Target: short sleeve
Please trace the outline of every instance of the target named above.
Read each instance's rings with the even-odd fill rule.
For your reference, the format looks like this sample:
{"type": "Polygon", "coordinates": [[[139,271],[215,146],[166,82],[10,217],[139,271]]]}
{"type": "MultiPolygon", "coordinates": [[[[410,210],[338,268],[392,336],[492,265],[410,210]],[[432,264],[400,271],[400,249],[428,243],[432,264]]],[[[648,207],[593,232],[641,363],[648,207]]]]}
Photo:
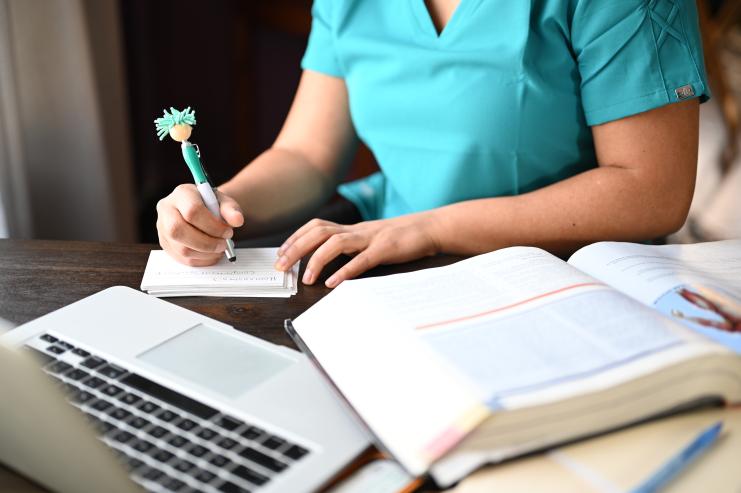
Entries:
{"type": "Polygon", "coordinates": [[[571,25],[571,42],[581,78],[581,100],[587,123],[591,126],[622,118],[675,102],[697,97],[703,102],[710,97],[705,71],[696,8],[693,0],[579,0],[574,10],[571,25]]]}
{"type": "Polygon", "coordinates": [[[333,0],[314,0],[312,11],[312,26],[306,50],[301,63],[301,68],[320,72],[330,76],[343,77],[343,73],[337,56],[333,31],[332,14],[333,0]]]}

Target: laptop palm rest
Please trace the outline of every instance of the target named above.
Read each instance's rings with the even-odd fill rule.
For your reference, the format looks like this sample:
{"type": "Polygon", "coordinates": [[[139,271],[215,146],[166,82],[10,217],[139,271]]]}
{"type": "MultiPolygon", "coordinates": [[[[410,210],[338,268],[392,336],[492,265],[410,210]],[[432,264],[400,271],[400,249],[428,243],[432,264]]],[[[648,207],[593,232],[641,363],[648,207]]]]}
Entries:
{"type": "Polygon", "coordinates": [[[141,360],[164,371],[216,392],[227,398],[235,399],[275,376],[295,363],[295,360],[281,354],[236,338],[201,323],[136,356],[141,360]]]}

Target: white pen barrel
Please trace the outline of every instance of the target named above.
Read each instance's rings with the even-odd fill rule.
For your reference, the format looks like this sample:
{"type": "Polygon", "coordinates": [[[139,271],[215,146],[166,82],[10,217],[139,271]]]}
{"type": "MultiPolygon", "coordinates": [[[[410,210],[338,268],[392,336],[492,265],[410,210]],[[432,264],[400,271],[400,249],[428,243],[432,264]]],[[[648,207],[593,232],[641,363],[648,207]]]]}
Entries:
{"type": "MultiPolygon", "coordinates": [[[[223,219],[220,213],[220,205],[213,189],[208,182],[205,182],[197,185],[197,188],[207,209],[216,217],[223,220],[223,219]]],[[[234,245],[232,239],[226,239],[227,244],[225,252],[226,257],[231,261],[234,261],[236,257],[234,250],[234,245]]]]}
{"type": "Polygon", "coordinates": [[[218,218],[221,219],[222,217],[220,213],[220,206],[214,191],[208,181],[197,185],[198,190],[206,206],[211,213],[218,218]]]}

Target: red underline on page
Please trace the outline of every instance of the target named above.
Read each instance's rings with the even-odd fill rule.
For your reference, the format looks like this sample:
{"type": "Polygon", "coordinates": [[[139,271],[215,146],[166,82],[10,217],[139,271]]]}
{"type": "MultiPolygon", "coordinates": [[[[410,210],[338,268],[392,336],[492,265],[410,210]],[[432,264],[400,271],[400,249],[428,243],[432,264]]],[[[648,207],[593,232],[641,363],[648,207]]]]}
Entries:
{"type": "Polygon", "coordinates": [[[530,298],[507,305],[489,310],[465,316],[426,324],[415,327],[416,330],[421,330],[472,319],[488,315],[515,307],[540,299],[570,290],[591,286],[600,286],[605,284],[597,282],[590,282],[588,283],[580,283],[567,286],[548,292],[537,295],[530,298]]]}

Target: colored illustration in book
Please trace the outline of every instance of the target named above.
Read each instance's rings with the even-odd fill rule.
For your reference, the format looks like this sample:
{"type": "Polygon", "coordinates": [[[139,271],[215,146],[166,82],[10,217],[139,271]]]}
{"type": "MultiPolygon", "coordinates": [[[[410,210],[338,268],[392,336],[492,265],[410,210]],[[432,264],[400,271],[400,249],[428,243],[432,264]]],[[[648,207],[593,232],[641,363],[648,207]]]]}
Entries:
{"type": "Polygon", "coordinates": [[[741,336],[741,302],[719,288],[697,285],[681,285],[668,292],[656,301],[656,305],[661,311],[694,328],[708,328],[736,334],[741,336]]]}

